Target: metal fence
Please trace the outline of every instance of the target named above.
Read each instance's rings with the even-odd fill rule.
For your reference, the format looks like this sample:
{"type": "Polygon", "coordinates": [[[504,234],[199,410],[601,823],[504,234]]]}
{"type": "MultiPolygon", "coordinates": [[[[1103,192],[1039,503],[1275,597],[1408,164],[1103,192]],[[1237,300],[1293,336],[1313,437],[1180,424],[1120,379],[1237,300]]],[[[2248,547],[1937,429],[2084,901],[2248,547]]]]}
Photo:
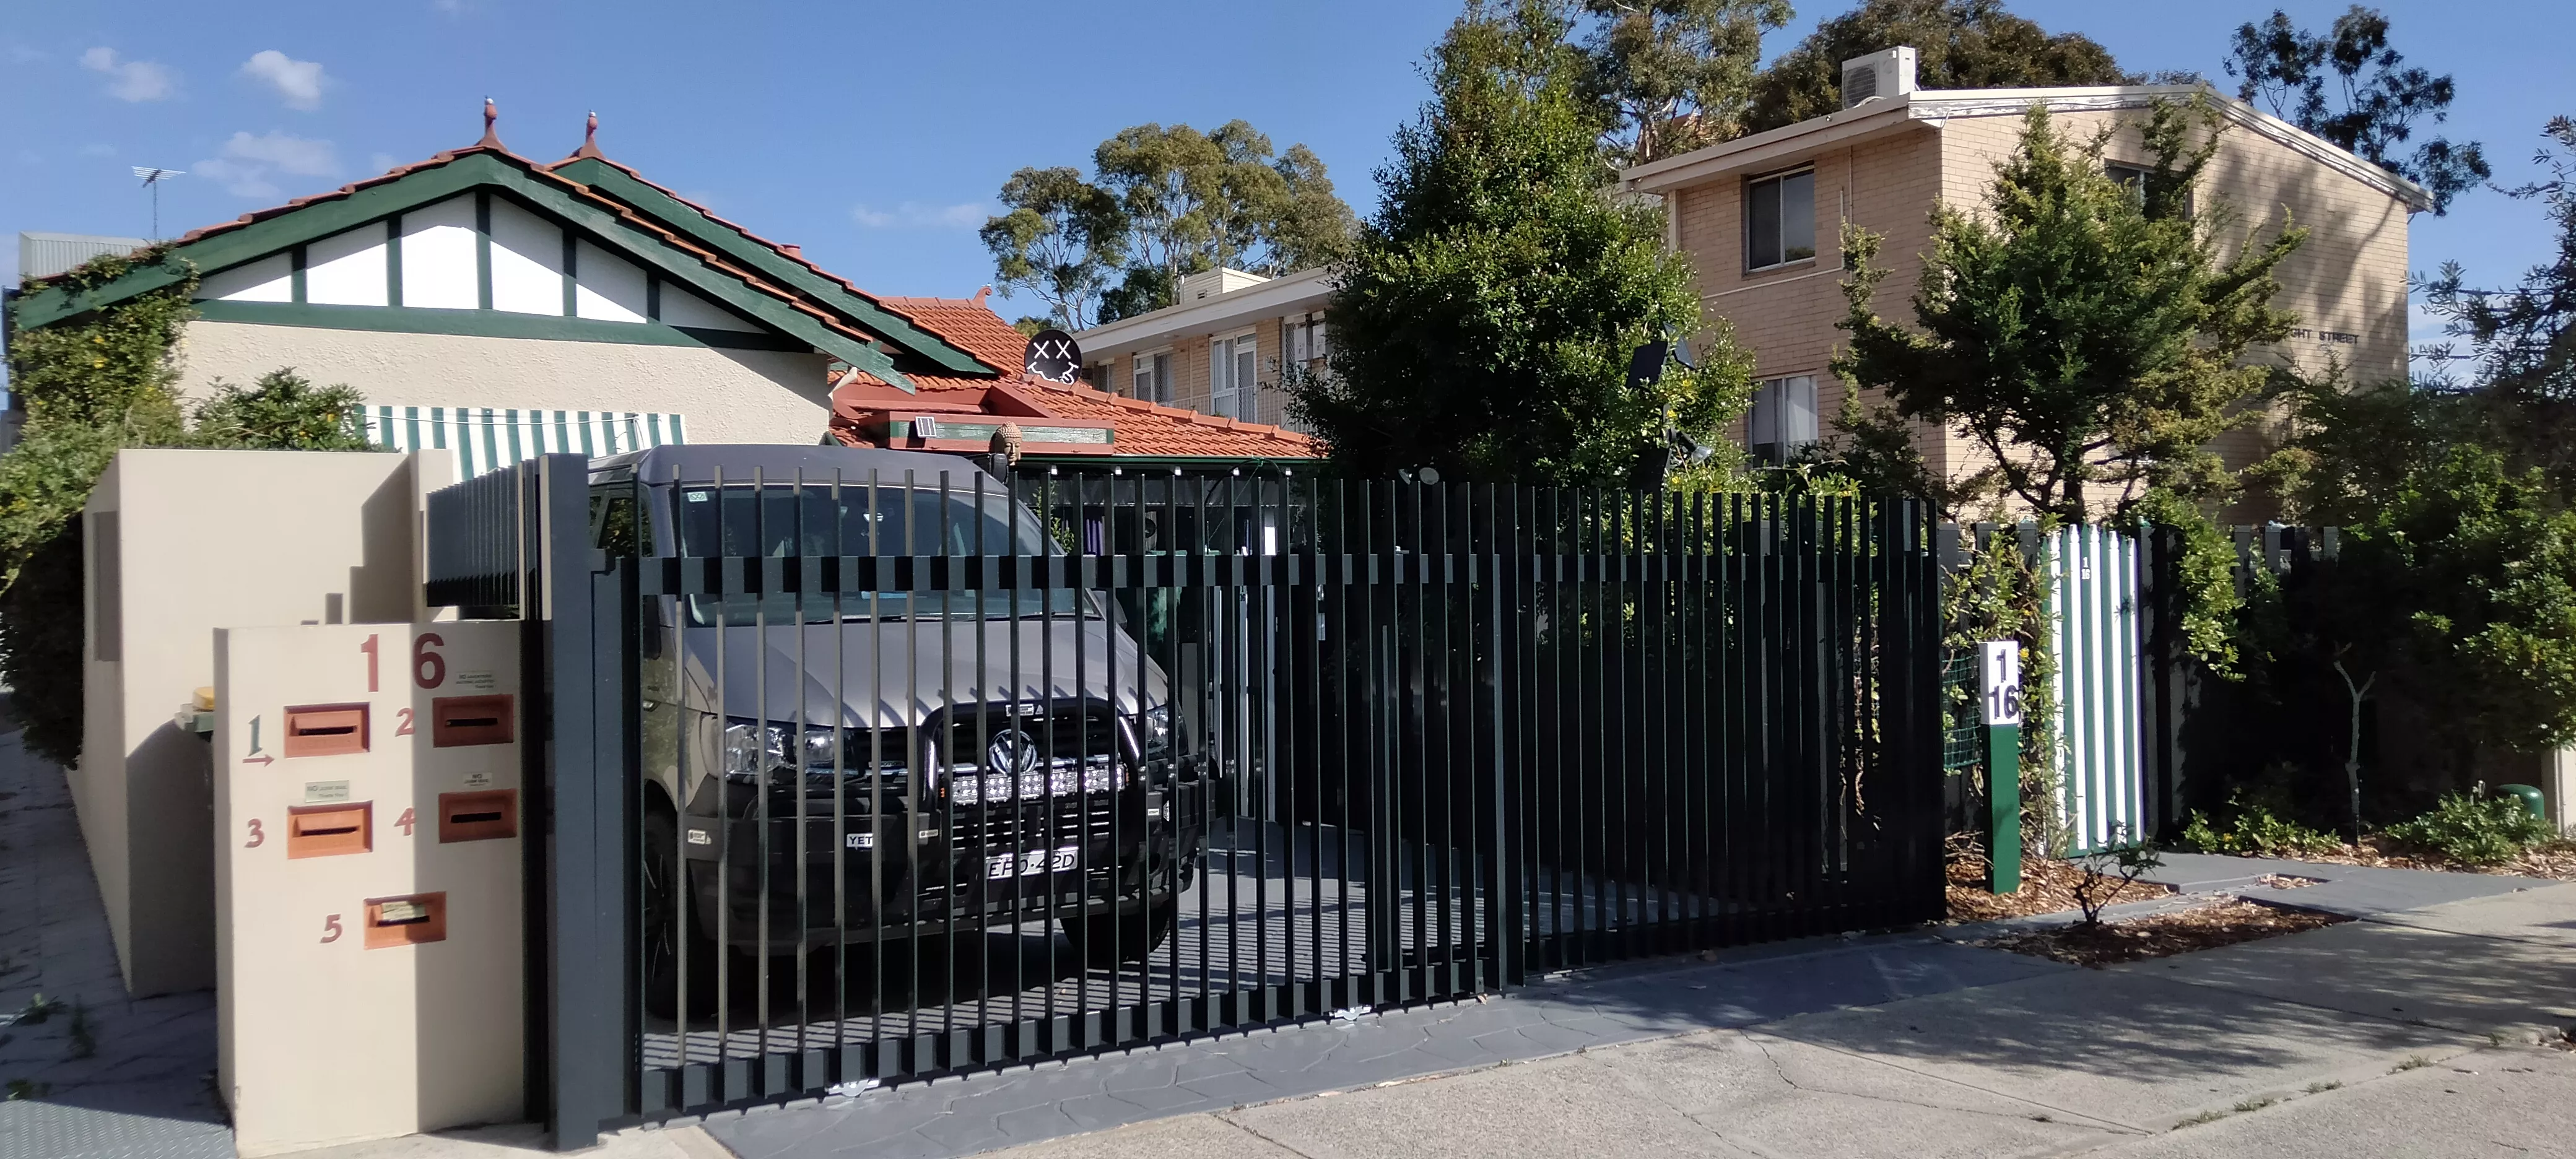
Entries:
{"type": "MultiPolygon", "coordinates": [[[[582,756],[598,796],[565,806],[599,846],[557,858],[554,907],[608,906],[588,928],[624,947],[622,981],[554,976],[559,1027],[577,1006],[623,1027],[616,1107],[567,1097],[562,1115],[647,1119],[816,1092],[850,1081],[922,1076],[1497,990],[1566,966],[1930,919],[1942,911],[1938,576],[1925,511],[1908,503],[1253,478],[1062,476],[1009,485],[961,465],[951,473],[788,478],[676,475],[593,482],[583,607],[556,582],[553,614],[587,616],[589,650],[551,656],[556,698],[587,688],[604,752],[582,756]],[[580,856],[597,859],[594,882],[564,885],[580,856]]],[[[555,1068],[600,1066],[588,1048],[556,1047],[555,1068]]]]}

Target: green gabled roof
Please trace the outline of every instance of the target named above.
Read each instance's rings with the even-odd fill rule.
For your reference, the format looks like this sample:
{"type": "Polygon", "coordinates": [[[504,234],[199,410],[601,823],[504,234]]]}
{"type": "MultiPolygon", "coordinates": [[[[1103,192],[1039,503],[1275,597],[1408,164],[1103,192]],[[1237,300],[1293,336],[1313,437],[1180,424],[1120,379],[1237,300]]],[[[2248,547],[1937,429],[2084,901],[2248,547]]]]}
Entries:
{"type": "Polygon", "coordinates": [[[822,272],[807,262],[782,252],[779,247],[711,214],[603,156],[579,154],[548,167],[550,171],[590,187],[595,192],[624,204],[639,214],[721,254],[779,284],[792,287],[946,371],[987,375],[991,369],[966,351],[919,327],[844,281],[822,272]]]}
{"type": "Polygon", "coordinates": [[[740,264],[732,255],[491,143],[446,153],[373,179],[187,234],[112,282],[77,293],[64,284],[29,283],[12,304],[16,327],[38,328],[180,283],[194,271],[212,274],[475,189],[498,189],[550,214],[601,245],[762,325],[909,391],[911,386],[881,342],[933,359],[949,348],[906,324],[908,342],[809,300],[811,296],[740,264]]]}

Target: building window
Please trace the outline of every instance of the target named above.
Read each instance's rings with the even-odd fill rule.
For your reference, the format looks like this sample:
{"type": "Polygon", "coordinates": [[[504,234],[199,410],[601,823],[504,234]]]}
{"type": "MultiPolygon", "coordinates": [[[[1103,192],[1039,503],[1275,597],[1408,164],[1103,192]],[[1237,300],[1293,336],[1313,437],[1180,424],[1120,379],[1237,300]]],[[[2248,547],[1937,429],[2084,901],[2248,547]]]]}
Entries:
{"type": "Polygon", "coordinates": [[[1815,255],[1814,171],[1810,170],[1752,180],[1746,187],[1746,269],[1757,270],[1813,259],[1815,255]]]}
{"type": "MultiPolygon", "coordinates": [[[[2114,182],[2126,188],[2141,205],[2146,203],[2152,169],[2145,165],[2117,162],[2105,162],[2104,173],[2114,182]]],[[[2182,208],[2186,217],[2190,216],[2192,205],[2190,198],[2186,193],[2182,208]]]]}
{"type": "Polygon", "coordinates": [[[1327,358],[1326,324],[1320,314],[1311,314],[1283,320],[1283,333],[1290,362],[1300,364],[1327,358]]]}
{"type": "Polygon", "coordinates": [[[1256,338],[1250,332],[1228,339],[1219,339],[1211,343],[1211,389],[1210,412],[1219,416],[1256,421],[1258,371],[1256,338]]]}
{"type": "Polygon", "coordinates": [[[1134,363],[1133,392],[1135,398],[1152,403],[1169,404],[1172,400],[1173,387],[1169,352],[1136,355],[1134,363]]]}
{"type": "Polygon", "coordinates": [[[1814,376],[1794,376],[1766,380],[1758,385],[1748,425],[1748,446],[1759,461],[1776,464],[1787,462],[1799,448],[1818,441],[1816,386],[1814,376]]]}

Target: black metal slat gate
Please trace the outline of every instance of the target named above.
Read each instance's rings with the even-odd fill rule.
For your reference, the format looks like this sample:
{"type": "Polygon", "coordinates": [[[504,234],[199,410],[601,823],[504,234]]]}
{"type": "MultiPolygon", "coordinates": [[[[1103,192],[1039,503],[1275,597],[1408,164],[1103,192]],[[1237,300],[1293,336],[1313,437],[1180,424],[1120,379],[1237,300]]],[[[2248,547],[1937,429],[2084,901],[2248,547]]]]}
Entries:
{"type": "Polygon", "coordinates": [[[568,1147],[613,1124],[1263,1024],[1489,992],[1568,966],[1931,919],[1942,907],[1938,579],[1926,512],[1910,502],[1173,475],[1046,475],[1002,483],[963,466],[935,477],[587,477],[582,459],[554,455],[433,497],[433,528],[532,550],[432,548],[433,595],[511,615],[522,573],[545,594],[525,610],[553,703],[531,903],[547,952],[533,1018],[544,1105],[568,1147]]]}

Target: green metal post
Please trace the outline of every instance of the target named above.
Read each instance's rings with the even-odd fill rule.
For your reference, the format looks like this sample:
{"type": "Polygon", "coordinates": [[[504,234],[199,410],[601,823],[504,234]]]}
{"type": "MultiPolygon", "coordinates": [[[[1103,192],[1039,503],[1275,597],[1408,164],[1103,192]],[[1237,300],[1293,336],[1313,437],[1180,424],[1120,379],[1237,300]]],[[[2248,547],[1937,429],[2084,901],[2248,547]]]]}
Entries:
{"type": "Polygon", "coordinates": [[[2021,847],[2019,771],[2020,726],[2022,719],[2019,643],[2013,639],[1981,642],[1981,716],[1987,732],[1989,890],[2000,895],[2017,891],[2021,882],[2021,847]]]}
{"type": "Polygon", "coordinates": [[[2013,724],[1987,726],[1987,775],[1990,805],[1988,822],[1989,886],[1992,893],[2005,894],[2017,891],[2021,883],[2021,800],[2019,777],[2020,726],[2013,724]]]}

